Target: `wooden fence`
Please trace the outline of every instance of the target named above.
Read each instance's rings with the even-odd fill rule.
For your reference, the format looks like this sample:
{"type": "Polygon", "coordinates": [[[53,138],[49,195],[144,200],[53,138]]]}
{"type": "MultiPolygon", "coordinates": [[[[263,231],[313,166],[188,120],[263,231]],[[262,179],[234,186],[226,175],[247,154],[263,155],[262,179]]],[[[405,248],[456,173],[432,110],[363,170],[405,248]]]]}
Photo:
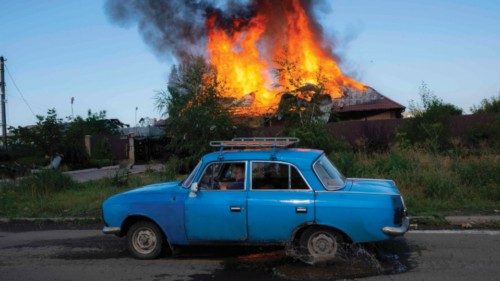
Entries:
{"type": "MultiPolygon", "coordinates": [[[[328,123],[326,125],[329,132],[338,139],[345,140],[349,145],[356,146],[361,140],[366,140],[381,148],[388,147],[394,143],[396,135],[397,129],[410,119],[388,119],[386,120],[348,121],[328,123]]],[[[449,130],[451,137],[465,137],[471,130],[488,124],[492,124],[500,115],[498,114],[473,114],[469,115],[454,116],[449,119],[448,124],[449,130]]],[[[263,127],[258,128],[253,131],[253,136],[257,137],[272,136],[282,136],[284,127],[280,125],[281,126],[263,127]]]]}

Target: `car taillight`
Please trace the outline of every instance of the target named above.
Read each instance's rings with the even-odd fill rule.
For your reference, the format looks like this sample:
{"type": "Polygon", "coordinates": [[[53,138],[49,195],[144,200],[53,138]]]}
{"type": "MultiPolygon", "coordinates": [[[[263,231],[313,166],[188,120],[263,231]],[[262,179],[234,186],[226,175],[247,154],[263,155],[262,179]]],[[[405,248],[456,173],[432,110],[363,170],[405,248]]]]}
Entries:
{"type": "Polygon", "coordinates": [[[394,224],[398,225],[402,224],[403,220],[403,219],[406,215],[406,208],[403,200],[401,196],[393,196],[392,198],[392,202],[394,210],[394,224]]]}

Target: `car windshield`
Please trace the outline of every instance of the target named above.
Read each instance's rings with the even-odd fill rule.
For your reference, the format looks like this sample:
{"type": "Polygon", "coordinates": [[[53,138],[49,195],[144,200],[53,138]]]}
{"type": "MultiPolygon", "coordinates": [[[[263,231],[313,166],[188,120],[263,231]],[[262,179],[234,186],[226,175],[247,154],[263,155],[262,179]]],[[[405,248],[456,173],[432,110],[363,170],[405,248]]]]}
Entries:
{"type": "Polygon", "coordinates": [[[317,175],[324,186],[328,190],[336,190],[341,188],[344,184],[345,178],[338,170],[330,161],[324,154],[314,163],[314,170],[317,175]]]}
{"type": "Polygon", "coordinates": [[[197,171],[201,165],[201,160],[195,167],[188,177],[182,181],[182,186],[186,188],[188,188],[190,187],[194,177],[197,171]]]}

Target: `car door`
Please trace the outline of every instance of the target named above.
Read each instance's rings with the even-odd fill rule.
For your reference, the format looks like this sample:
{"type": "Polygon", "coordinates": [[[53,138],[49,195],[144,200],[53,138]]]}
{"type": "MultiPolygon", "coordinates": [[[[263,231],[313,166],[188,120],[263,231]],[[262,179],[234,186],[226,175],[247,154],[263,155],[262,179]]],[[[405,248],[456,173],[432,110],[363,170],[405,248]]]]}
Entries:
{"type": "Polygon", "coordinates": [[[281,242],[289,240],[294,230],[301,224],[310,223],[314,222],[314,193],[296,167],[287,163],[271,161],[251,161],[250,189],[248,192],[247,207],[248,205],[248,240],[254,242],[281,242]]]}
{"type": "Polygon", "coordinates": [[[185,224],[187,237],[190,242],[210,242],[208,241],[218,242],[243,241],[247,239],[246,187],[246,162],[213,162],[208,164],[198,180],[198,185],[199,189],[195,197],[188,197],[185,202],[185,224]],[[243,170],[244,179],[240,182],[234,178],[233,169],[241,169],[243,170]]]}

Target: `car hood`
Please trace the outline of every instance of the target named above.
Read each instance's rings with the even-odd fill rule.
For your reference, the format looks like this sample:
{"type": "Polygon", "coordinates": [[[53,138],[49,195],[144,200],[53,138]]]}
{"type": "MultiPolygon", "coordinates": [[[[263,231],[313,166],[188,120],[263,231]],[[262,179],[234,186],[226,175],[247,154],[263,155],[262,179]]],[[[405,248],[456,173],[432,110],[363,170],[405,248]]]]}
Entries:
{"type": "Polygon", "coordinates": [[[173,182],[168,182],[148,185],[120,193],[114,195],[105,200],[105,203],[119,203],[123,201],[127,201],[139,199],[143,199],[149,197],[155,197],[153,195],[159,195],[177,192],[184,189],[180,185],[180,181],[171,181],[173,182]]]}
{"type": "Polygon", "coordinates": [[[179,188],[179,181],[174,181],[170,182],[166,182],[164,183],[153,184],[137,188],[121,193],[122,194],[143,194],[147,193],[150,194],[154,194],[163,193],[171,191],[176,190],[179,188]]]}
{"type": "Polygon", "coordinates": [[[370,193],[393,194],[400,194],[400,193],[395,184],[393,180],[373,179],[350,178],[346,180],[351,184],[347,191],[356,192],[370,193]]]}

